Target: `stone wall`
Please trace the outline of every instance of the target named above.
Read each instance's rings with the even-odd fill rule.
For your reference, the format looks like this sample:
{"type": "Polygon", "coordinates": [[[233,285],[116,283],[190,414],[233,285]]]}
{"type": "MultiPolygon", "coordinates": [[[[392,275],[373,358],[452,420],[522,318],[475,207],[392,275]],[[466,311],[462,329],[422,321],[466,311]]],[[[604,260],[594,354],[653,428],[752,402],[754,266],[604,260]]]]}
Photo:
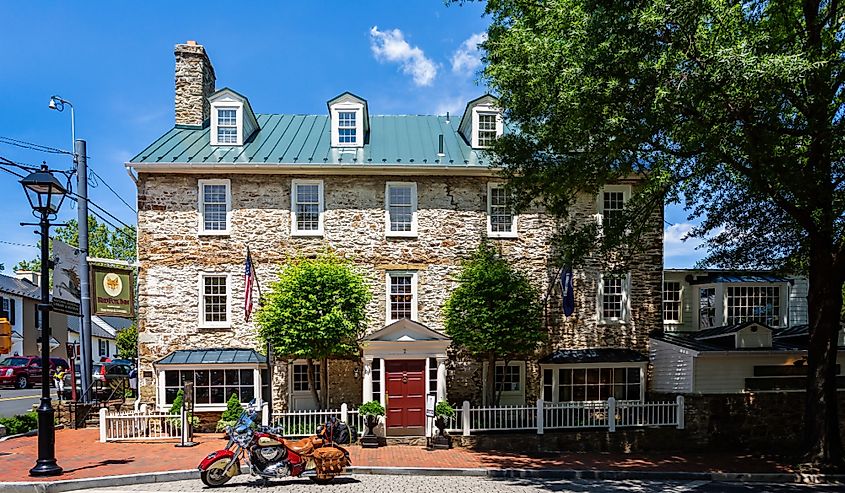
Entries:
{"type": "MultiPolygon", "coordinates": [[[[139,275],[139,335],[142,395],[145,401],[154,400],[154,379],[143,377],[154,361],[177,349],[220,347],[257,347],[254,324],[245,322],[237,309],[244,302],[243,265],[248,245],[262,290],[269,290],[281,263],[298,255],[309,256],[330,248],[351,260],[369,283],[374,298],[367,308],[367,331],[384,328],[386,315],[386,270],[413,270],[418,272],[418,321],[436,330],[443,330],[442,306],[454,285],[461,261],[468,258],[486,236],[486,184],[492,178],[461,176],[323,176],[325,201],[325,237],[291,237],[290,180],[314,176],[267,175],[230,175],[232,204],[230,236],[198,236],[198,179],[222,177],[218,175],[139,174],[138,213],[139,275]],[[418,238],[385,238],[385,181],[414,181],[418,189],[418,238]],[[199,275],[203,273],[230,273],[232,327],[224,329],[199,329],[199,275]]],[[[631,321],[625,324],[601,324],[596,317],[598,275],[602,268],[601,259],[593,259],[575,273],[576,313],[566,320],[560,313],[559,288],[552,289],[546,314],[552,341],[537,353],[538,359],[558,348],[631,347],[646,352],[648,333],[660,326],[662,263],[662,211],[655,213],[647,248],[635,258],[631,272],[631,321]]],[[[518,217],[519,238],[491,240],[511,262],[529,276],[543,296],[559,270],[550,250],[555,221],[535,208],[518,217]]],[[[449,400],[481,402],[481,366],[452,350],[447,368],[449,400]]],[[[360,399],[360,380],[349,381],[346,362],[331,366],[332,404],[360,399]]],[[[273,371],[278,409],[286,406],[287,369],[280,365],[273,371]]],[[[537,365],[528,364],[526,401],[533,402],[540,390],[537,365]]],[[[583,220],[595,220],[595,199],[583,196],[575,214],[583,220]]]]}

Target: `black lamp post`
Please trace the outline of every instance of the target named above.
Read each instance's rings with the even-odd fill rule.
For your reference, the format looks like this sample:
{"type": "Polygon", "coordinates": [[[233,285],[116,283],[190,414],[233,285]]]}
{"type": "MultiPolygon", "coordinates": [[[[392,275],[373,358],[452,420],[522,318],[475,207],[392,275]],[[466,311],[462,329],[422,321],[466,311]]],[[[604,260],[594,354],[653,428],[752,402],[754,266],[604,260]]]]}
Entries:
{"type": "Polygon", "coordinates": [[[36,464],[29,472],[31,476],[49,476],[60,475],[62,471],[55,458],[55,444],[54,411],[51,404],[50,391],[50,352],[51,330],[50,324],[49,273],[50,266],[49,251],[49,236],[50,218],[57,213],[67,192],[66,188],[60,183],[44,165],[40,170],[32,173],[20,181],[26,193],[29,202],[39,222],[41,239],[41,302],[38,306],[40,311],[41,341],[41,380],[42,394],[37,412],[38,420],[38,458],[36,464]]]}

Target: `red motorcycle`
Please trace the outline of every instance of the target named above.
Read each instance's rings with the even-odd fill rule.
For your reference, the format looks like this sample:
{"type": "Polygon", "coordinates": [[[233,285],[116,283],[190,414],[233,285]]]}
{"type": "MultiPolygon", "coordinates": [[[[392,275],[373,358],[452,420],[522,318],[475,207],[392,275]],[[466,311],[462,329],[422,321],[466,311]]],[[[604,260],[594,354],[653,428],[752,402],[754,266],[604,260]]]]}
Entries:
{"type": "Polygon", "coordinates": [[[202,482],[209,487],[219,487],[241,472],[241,462],[248,466],[250,474],[266,479],[288,477],[307,477],[318,483],[328,483],[336,476],[343,473],[345,467],[351,464],[348,451],[333,441],[335,422],[331,421],[319,429],[317,435],[295,441],[285,439],[279,430],[255,425],[256,412],[251,402],[247,409],[243,412],[235,426],[226,428],[230,438],[226,447],[210,454],[199,464],[202,482]]]}

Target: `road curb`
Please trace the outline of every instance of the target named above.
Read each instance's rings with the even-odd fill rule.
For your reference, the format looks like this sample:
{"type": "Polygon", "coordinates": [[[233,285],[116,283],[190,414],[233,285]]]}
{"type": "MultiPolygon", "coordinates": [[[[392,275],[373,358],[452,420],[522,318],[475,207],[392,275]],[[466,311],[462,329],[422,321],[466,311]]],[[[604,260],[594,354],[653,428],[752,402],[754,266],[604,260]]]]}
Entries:
{"type": "MultiPolygon", "coordinates": [[[[589,480],[699,481],[761,483],[793,483],[810,484],[845,483],[845,475],[770,473],[725,473],[703,472],[652,471],[586,470],[564,469],[496,469],[474,468],[434,468],[350,466],[346,471],[351,474],[391,475],[444,476],[485,477],[504,479],[544,479],[589,480]]],[[[199,472],[196,468],[187,470],[169,471],[66,480],[27,482],[0,482],[0,493],[56,493],[93,488],[106,488],[137,484],[148,484],[195,479],[199,479],[199,472]]]]}

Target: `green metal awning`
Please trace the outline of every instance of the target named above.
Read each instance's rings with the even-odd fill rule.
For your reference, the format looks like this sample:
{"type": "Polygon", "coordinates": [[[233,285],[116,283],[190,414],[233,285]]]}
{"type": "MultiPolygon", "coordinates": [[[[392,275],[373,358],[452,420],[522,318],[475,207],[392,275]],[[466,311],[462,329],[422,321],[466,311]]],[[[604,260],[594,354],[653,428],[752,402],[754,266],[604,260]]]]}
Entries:
{"type": "Polygon", "coordinates": [[[230,364],[252,364],[260,366],[266,365],[267,361],[266,357],[252,349],[224,348],[215,348],[211,349],[181,350],[174,351],[156,362],[155,365],[175,365],[194,364],[198,365],[215,364],[225,365],[230,364]]]}

